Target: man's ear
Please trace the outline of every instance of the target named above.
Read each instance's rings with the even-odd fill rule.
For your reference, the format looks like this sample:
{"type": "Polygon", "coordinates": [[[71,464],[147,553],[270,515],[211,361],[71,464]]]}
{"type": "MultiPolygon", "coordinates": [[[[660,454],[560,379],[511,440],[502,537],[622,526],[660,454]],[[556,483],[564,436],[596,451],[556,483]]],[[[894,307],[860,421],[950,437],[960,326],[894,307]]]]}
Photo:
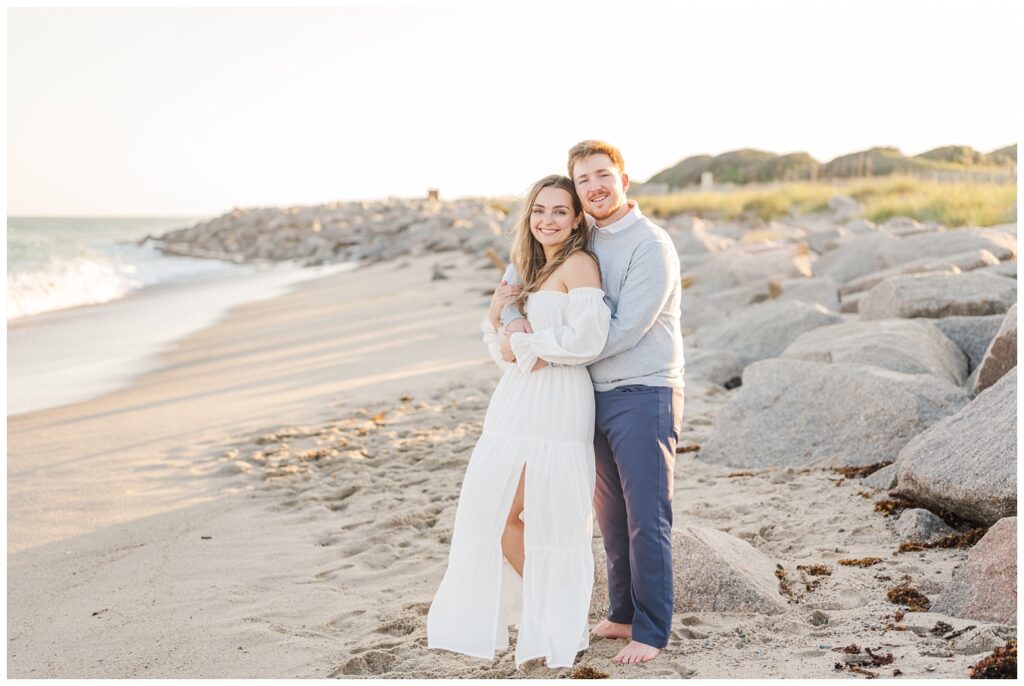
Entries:
{"type": "Polygon", "coordinates": [[[622,177],[623,190],[624,194],[628,190],[629,184],[629,179],[628,174],[622,173],[621,177],[622,177]]]}

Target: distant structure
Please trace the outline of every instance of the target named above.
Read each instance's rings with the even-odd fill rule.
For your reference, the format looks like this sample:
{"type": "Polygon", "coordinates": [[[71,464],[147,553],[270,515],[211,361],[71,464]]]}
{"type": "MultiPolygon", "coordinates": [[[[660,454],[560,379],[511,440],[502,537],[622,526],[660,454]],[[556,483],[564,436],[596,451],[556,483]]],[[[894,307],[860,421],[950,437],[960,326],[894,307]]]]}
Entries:
{"type": "Polygon", "coordinates": [[[439,201],[439,189],[428,189],[428,195],[427,199],[431,201],[439,201]]]}
{"type": "Polygon", "coordinates": [[[668,194],[671,189],[667,183],[635,183],[631,181],[628,193],[633,196],[648,196],[668,194]]]}
{"type": "Polygon", "coordinates": [[[706,192],[713,190],[713,181],[714,183],[713,173],[710,171],[704,171],[701,175],[700,187],[701,191],[706,192]]]}

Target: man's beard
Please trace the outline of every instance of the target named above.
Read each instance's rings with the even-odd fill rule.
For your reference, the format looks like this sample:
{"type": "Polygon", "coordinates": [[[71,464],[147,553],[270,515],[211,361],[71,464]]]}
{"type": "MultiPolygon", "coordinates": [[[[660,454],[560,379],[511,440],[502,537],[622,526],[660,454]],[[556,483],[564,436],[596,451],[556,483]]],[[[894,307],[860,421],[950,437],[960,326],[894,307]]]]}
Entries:
{"type": "Polygon", "coordinates": [[[587,210],[587,214],[591,216],[594,219],[600,221],[606,219],[612,215],[620,209],[626,204],[625,199],[623,202],[609,209],[602,214],[595,214],[593,211],[587,210]]]}

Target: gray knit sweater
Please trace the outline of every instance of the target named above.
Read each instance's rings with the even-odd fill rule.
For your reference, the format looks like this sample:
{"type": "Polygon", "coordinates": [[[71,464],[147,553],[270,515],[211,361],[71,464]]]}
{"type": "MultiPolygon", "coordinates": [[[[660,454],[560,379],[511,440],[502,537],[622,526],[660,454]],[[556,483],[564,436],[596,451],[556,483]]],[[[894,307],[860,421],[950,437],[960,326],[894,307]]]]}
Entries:
{"type": "MultiPolygon", "coordinates": [[[[666,232],[640,213],[637,207],[630,216],[633,220],[613,233],[596,227],[592,232],[591,249],[598,258],[605,299],[612,313],[611,325],[606,345],[597,359],[587,366],[596,391],[608,391],[623,385],[639,384],[651,386],[683,387],[684,354],[680,325],[680,265],[673,243],[666,232]]],[[[514,305],[503,309],[502,319],[506,323],[520,316],[514,305]]],[[[522,283],[511,264],[503,277],[510,283],[522,283]]]]}

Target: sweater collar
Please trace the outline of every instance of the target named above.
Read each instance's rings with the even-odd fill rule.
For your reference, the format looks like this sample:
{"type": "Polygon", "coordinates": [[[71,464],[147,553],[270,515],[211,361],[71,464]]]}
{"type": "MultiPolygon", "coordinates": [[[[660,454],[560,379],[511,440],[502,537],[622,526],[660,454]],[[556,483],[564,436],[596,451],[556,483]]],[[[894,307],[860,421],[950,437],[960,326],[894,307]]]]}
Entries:
{"type": "Polygon", "coordinates": [[[595,227],[594,230],[603,233],[614,234],[623,230],[642,218],[642,214],[636,200],[629,199],[626,204],[631,208],[629,212],[617,221],[604,227],[595,227]]]}

